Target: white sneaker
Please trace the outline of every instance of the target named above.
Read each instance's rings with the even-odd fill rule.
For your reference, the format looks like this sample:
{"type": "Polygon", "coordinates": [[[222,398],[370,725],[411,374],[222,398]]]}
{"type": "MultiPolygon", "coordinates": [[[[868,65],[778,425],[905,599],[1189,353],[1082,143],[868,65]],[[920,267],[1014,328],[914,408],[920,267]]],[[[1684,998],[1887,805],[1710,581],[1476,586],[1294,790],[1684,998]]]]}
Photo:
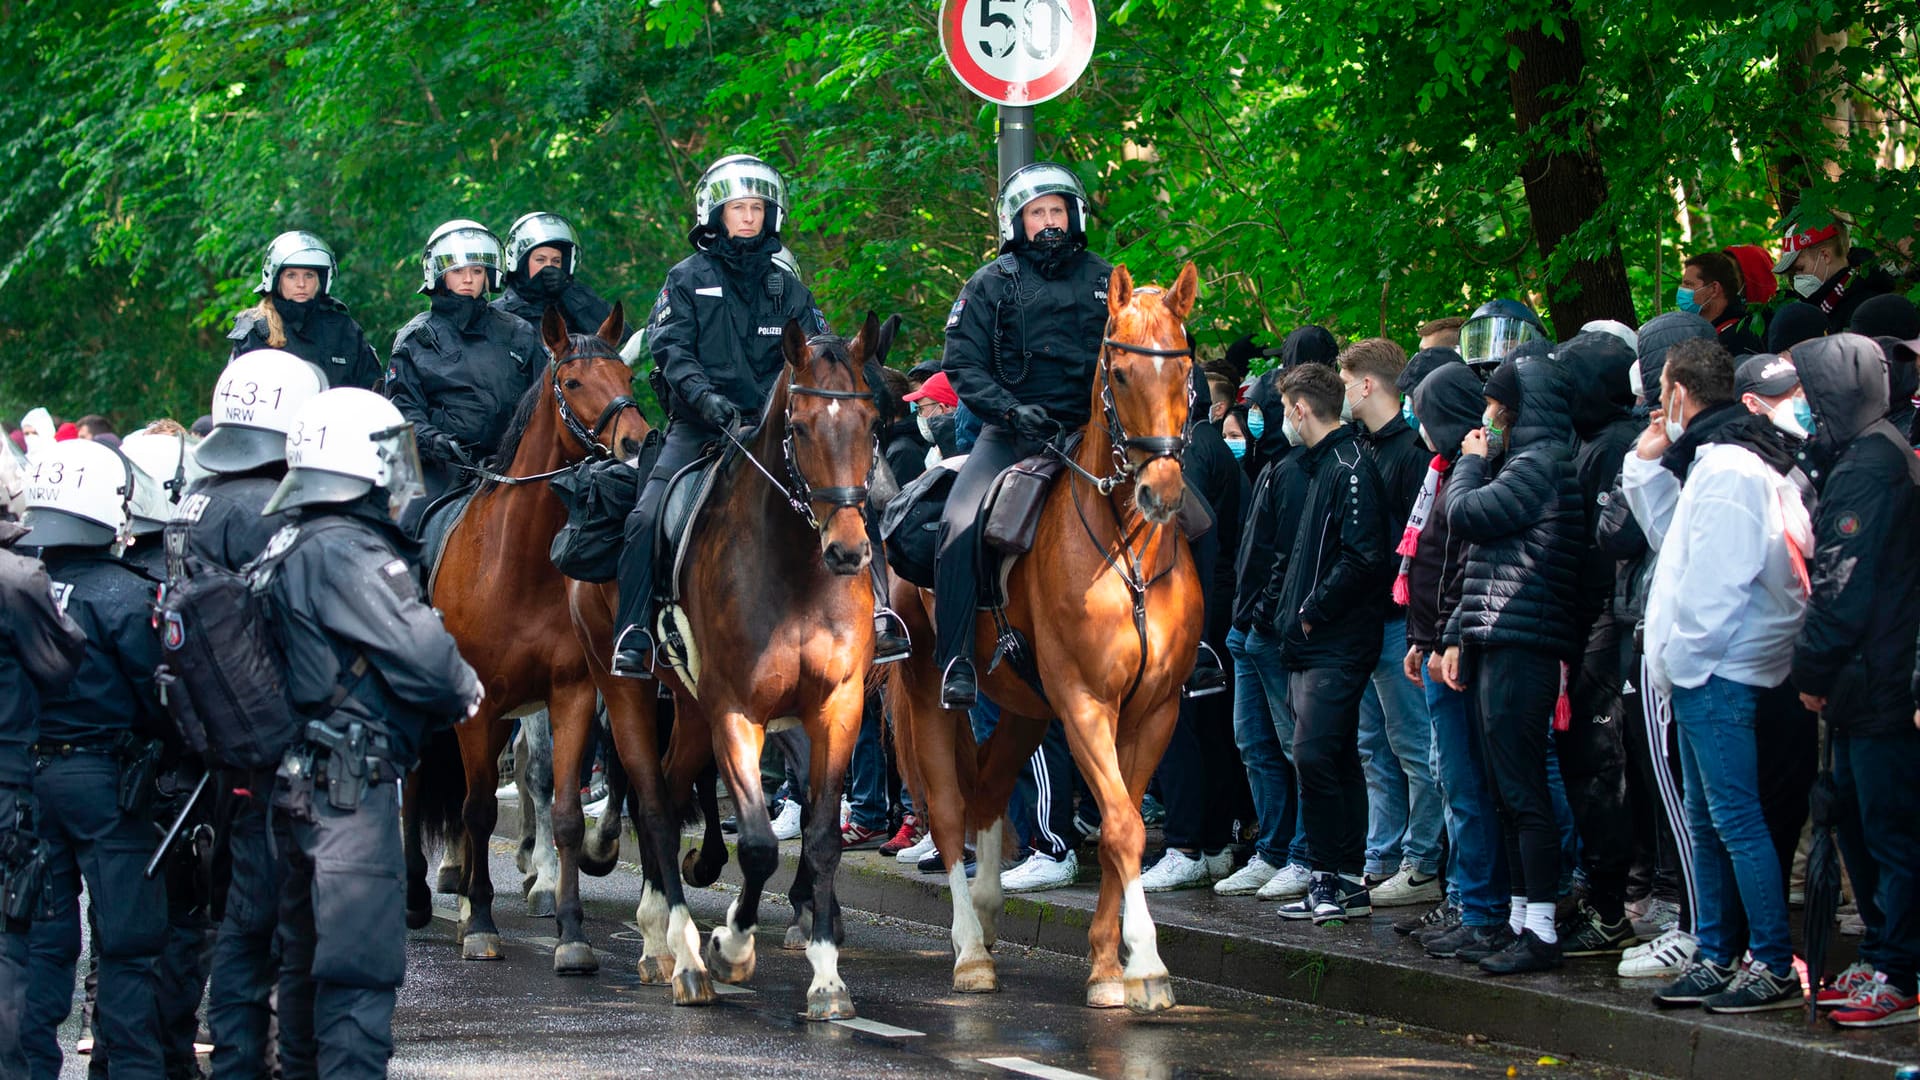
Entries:
{"type": "Polygon", "coordinates": [[[775,839],[781,841],[797,838],[801,831],[801,810],[798,800],[789,798],[785,800],[779,814],[772,820],[772,829],[775,839]]]}
{"type": "Polygon", "coordinates": [[[895,857],[898,862],[909,865],[917,864],[920,860],[933,852],[935,848],[932,835],[929,831],[909,847],[899,852],[895,857]]]}
{"type": "Polygon", "coordinates": [[[1668,932],[1651,942],[1626,950],[1617,968],[1617,976],[1624,978],[1677,978],[1692,960],[1698,949],[1698,940],[1691,935],[1677,929],[1668,932]]]}
{"type": "Polygon", "coordinates": [[[1241,869],[1215,882],[1214,887],[1215,894],[1228,896],[1249,895],[1255,893],[1279,872],[1279,868],[1271,866],[1257,852],[1241,869]]]}
{"type": "Polygon", "coordinates": [[[1437,875],[1419,878],[1411,867],[1403,866],[1398,872],[1379,884],[1370,886],[1371,902],[1373,907],[1405,906],[1436,903],[1442,898],[1441,884],[1437,875]]]}
{"type": "Polygon", "coordinates": [[[518,801],[518,788],[515,782],[510,779],[498,786],[495,795],[497,801],[518,801]]]}
{"type": "Polygon", "coordinates": [[[1065,887],[1073,884],[1077,875],[1077,855],[1070,849],[1061,860],[1036,851],[1018,865],[1002,874],[1001,885],[1003,892],[1011,893],[1037,891],[1065,887]]]}
{"type": "Polygon", "coordinates": [[[1311,881],[1311,871],[1305,866],[1295,863],[1289,863],[1273,875],[1255,894],[1257,899],[1267,901],[1294,900],[1305,896],[1311,881]]]}
{"type": "Polygon", "coordinates": [[[1206,858],[1186,855],[1177,848],[1169,847],[1155,865],[1141,874],[1140,882],[1145,892],[1160,892],[1201,887],[1209,883],[1206,858]]]}
{"type": "Polygon", "coordinates": [[[849,800],[844,795],[840,802],[839,821],[839,826],[842,831],[846,830],[851,822],[852,807],[849,800]]]}
{"type": "Polygon", "coordinates": [[[1231,848],[1224,848],[1213,854],[1201,853],[1206,867],[1208,882],[1217,882],[1229,876],[1233,871],[1232,859],[1233,855],[1231,848]]]}

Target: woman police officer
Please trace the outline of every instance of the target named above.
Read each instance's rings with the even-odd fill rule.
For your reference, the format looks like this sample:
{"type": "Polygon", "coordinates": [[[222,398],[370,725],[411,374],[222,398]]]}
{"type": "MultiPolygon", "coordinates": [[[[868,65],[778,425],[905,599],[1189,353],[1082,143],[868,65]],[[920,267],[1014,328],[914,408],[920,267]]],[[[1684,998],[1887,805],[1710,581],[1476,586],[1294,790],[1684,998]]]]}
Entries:
{"type": "Polygon", "coordinates": [[[255,292],[261,296],[259,304],[238,314],[228,337],[232,343],[230,359],[258,349],[282,349],[318,366],[333,386],[375,387],[382,376],[380,359],[345,306],[331,295],[339,276],[335,255],[325,241],[312,233],[298,230],[281,233],[270,243],[255,292]]]}

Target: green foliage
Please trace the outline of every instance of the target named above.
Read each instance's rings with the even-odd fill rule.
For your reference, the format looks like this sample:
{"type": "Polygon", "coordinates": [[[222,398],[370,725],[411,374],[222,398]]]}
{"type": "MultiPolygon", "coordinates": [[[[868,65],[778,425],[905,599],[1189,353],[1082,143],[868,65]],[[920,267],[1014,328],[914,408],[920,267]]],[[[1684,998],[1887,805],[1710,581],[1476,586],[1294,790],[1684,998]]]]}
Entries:
{"type": "MultiPolygon", "coordinates": [[[[833,322],[850,327],[869,309],[907,315],[899,362],[936,355],[946,308],[966,277],[993,252],[994,112],[958,86],[941,59],[933,0],[552,0],[546,4],[211,0],[143,4],[43,0],[0,8],[0,291],[0,416],[44,403],[63,415],[106,410],[123,423],[202,413],[233,313],[247,304],[267,239],[295,226],[325,235],[343,259],[337,291],[380,344],[417,309],[417,254],[430,228],[451,216],[475,217],[499,230],[531,208],[567,212],[585,234],[584,280],[644,318],[666,269],[685,255],[691,184],[712,157],[744,149],[770,158],[788,175],[796,203],[787,238],[833,322]]],[[[1915,8],[1882,0],[1522,0],[1500,5],[1419,0],[1106,0],[1096,60],[1077,89],[1039,108],[1042,154],[1076,164],[1095,199],[1095,247],[1146,279],[1169,280],[1192,258],[1206,281],[1196,325],[1209,345],[1258,328],[1269,340],[1310,319],[1351,337],[1384,332],[1410,343],[1412,325],[1504,293],[1543,302],[1575,261],[1622,249],[1642,318],[1659,311],[1692,250],[1774,239],[1783,208],[1853,214],[1861,241],[1888,254],[1911,241],[1920,201],[1910,164],[1920,141],[1915,8]],[[1543,261],[1518,170],[1536,152],[1585,148],[1597,155],[1609,187],[1604,210],[1543,261]],[[1521,57],[1508,34],[1533,27],[1558,40],[1577,29],[1587,66],[1559,109],[1568,146],[1530,145],[1516,134],[1508,76],[1521,57]],[[1809,41],[1830,49],[1810,65],[1809,41]]]]}

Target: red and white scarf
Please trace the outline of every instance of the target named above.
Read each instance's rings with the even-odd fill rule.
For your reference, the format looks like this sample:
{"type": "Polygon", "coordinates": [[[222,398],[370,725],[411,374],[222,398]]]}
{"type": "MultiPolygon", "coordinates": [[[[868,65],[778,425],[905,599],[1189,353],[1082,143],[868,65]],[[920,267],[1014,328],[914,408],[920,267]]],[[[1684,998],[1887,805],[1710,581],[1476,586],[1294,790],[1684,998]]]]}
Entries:
{"type": "Polygon", "coordinates": [[[1406,606],[1410,599],[1409,576],[1410,568],[1418,547],[1418,539],[1426,524],[1435,499],[1439,480],[1450,464],[1444,456],[1436,455],[1432,459],[1409,517],[1401,540],[1395,551],[1401,558],[1398,573],[1392,587],[1392,597],[1396,605],[1406,606]]]}

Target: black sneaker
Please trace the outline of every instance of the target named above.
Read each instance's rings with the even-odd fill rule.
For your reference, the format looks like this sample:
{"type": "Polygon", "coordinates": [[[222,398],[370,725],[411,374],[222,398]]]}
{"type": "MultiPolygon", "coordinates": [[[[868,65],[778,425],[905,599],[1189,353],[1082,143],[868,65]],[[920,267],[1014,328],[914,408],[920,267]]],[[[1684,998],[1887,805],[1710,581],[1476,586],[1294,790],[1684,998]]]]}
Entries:
{"type": "Polygon", "coordinates": [[[941,688],[941,708],[953,710],[964,710],[973,708],[977,702],[977,688],[975,671],[972,663],[964,658],[956,658],[946,667],[941,688]]]}
{"type": "Polygon", "coordinates": [[[1453,958],[1462,962],[1476,965],[1481,961],[1504,950],[1518,938],[1508,924],[1501,923],[1492,927],[1482,928],[1482,932],[1474,942],[1460,946],[1455,950],[1453,958]]]}
{"type": "Polygon", "coordinates": [[[1541,940],[1531,929],[1524,931],[1505,948],[1481,960],[1477,966],[1488,975],[1504,975],[1540,972],[1556,969],[1562,966],[1562,951],[1558,942],[1549,943],[1541,940]]]}
{"type": "Polygon", "coordinates": [[[1804,993],[1799,980],[1792,970],[1776,973],[1762,963],[1754,961],[1736,975],[1724,991],[1705,998],[1701,1003],[1705,1011],[1712,1013],[1744,1013],[1796,1008],[1805,1005],[1804,993]]]}
{"type": "Polygon", "coordinates": [[[1735,966],[1721,966],[1697,955],[1680,977],[1653,995],[1654,1004],[1663,1008],[1687,1007],[1702,1004],[1705,1000],[1728,990],[1739,971],[1735,966]]]}
{"type": "Polygon", "coordinates": [[[1449,929],[1460,924],[1460,910],[1448,902],[1444,902],[1419,915],[1400,919],[1393,923],[1393,929],[1397,934],[1415,936],[1438,927],[1449,929]]]}
{"type": "Polygon", "coordinates": [[[1311,875],[1306,895],[1298,899],[1281,904],[1276,911],[1279,917],[1286,920],[1301,921],[1308,920],[1319,921],[1318,913],[1323,910],[1334,916],[1345,913],[1338,901],[1338,888],[1335,882],[1337,875],[1323,872],[1315,872],[1311,875]]]}
{"type": "Polygon", "coordinates": [[[1562,956],[1571,958],[1618,954],[1637,942],[1638,938],[1624,914],[1616,923],[1606,923],[1594,909],[1583,902],[1578,907],[1575,917],[1560,942],[1562,956]]]}
{"type": "MultiPolygon", "coordinates": [[[[938,850],[930,852],[915,865],[920,874],[943,875],[947,872],[944,860],[938,850]]],[[[966,875],[970,879],[974,877],[976,870],[976,852],[971,846],[963,849],[963,863],[966,875]]]]}
{"type": "Polygon", "coordinates": [[[1505,922],[1488,926],[1471,926],[1462,924],[1447,932],[1429,936],[1424,943],[1427,956],[1439,959],[1459,958],[1462,950],[1476,949],[1482,957],[1494,954],[1507,946],[1515,937],[1505,922]]]}

